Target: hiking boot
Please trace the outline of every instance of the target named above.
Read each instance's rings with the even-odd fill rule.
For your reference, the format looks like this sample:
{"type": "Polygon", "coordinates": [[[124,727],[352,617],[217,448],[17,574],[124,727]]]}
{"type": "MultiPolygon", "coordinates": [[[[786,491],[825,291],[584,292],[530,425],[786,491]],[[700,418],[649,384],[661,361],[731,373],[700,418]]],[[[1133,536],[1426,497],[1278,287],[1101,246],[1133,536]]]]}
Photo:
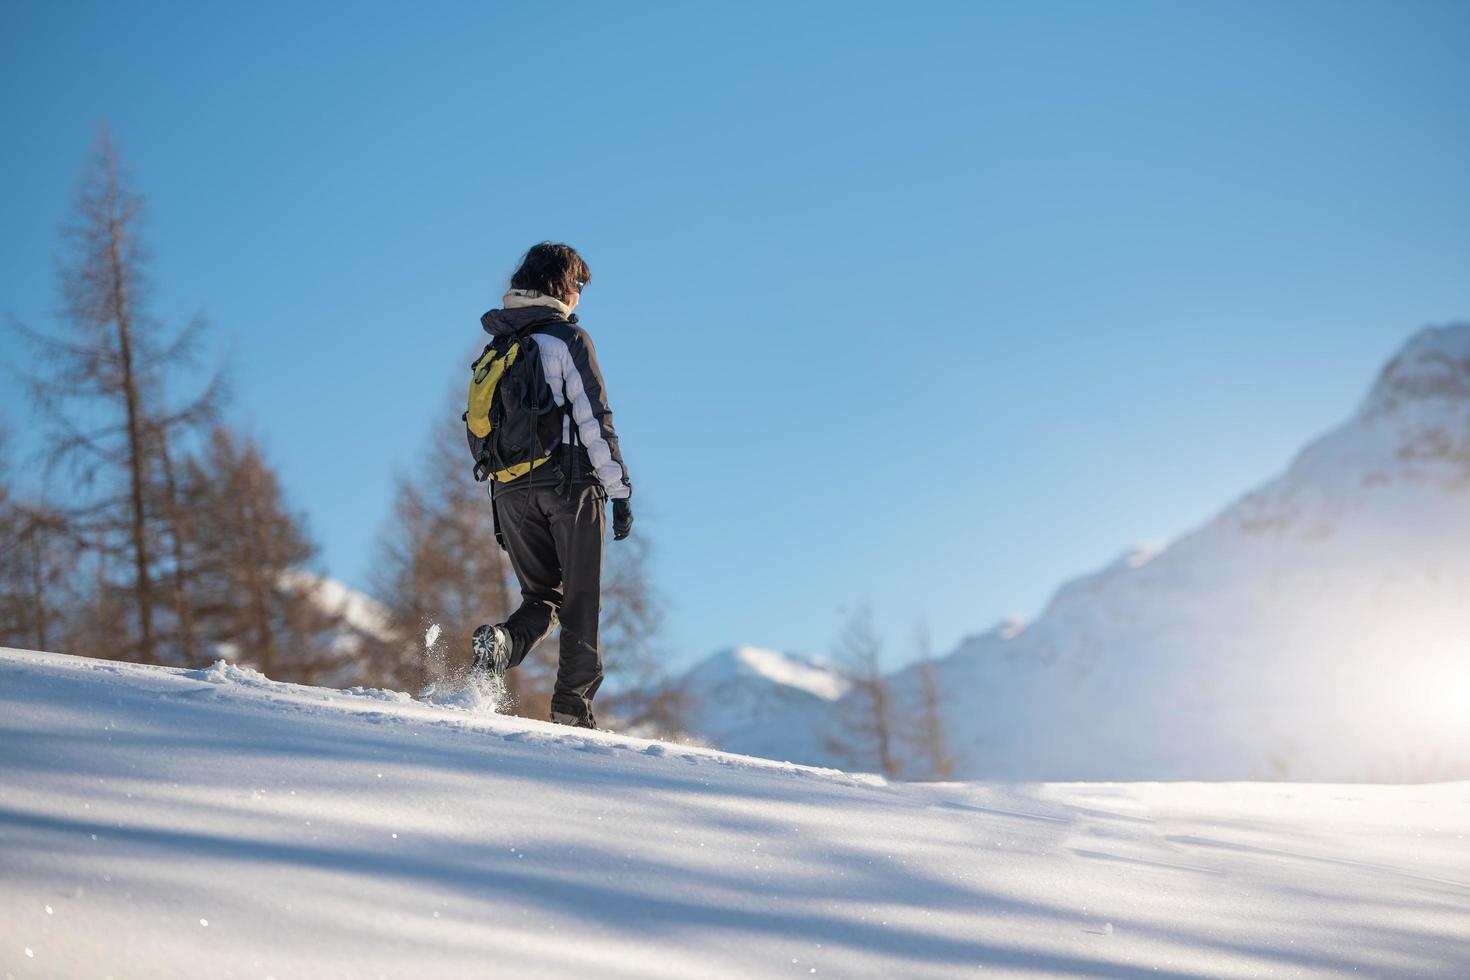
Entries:
{"type": "Polygon", "coordinates": [[[503,676],[507,669],[510,657],[512,642],[508,631],[501,625],[482,624],[474,632],[472,638],[473,670],[486,672],[498,676],[503,676]]]}
{"type": "Polygon", "coordinates": [[[550,715],[550,720],[554,723],[573,727],[598,730],[595,720],[590,713],[585,717],[567,713],[558,712],[553,710],[550,715]]]}

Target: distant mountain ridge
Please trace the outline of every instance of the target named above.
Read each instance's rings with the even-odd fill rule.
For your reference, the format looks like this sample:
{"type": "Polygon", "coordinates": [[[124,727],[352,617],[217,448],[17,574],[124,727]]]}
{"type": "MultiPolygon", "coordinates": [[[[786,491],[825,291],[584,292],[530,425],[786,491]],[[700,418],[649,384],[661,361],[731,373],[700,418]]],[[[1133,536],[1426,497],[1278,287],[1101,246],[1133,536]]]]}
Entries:
{"type": "MultiPolygon", "coordinates": [[[[1245,495],[1200,528],[1156,552],[1132,552],[1102,570],[1064,583],[1034,622],[972,637],[936,665],[953,752],[962,778],[1049,779],[1222,779],[1397,780],[1470,775],[1470,323],[1421,330],[1391,359],[1349,420],[1301,450],[1284,473],[1245,495]]],[[[790,741],[792,760],[834,765],[832,754],[803,734],[790,741]]],[[[913,697],[918,678],[910,668],[892,677],[901,696],[913,697]]],[[[833,729],[835,700],[801,705],[801,711],[825,711],[833,729]]],[[[770,742],[789,725],[772,718],[770,742]]],[[[700,734],[720,745],[722,732],[706,729],[700,734]]]]}
{"type": "Polygon", "coordinates": [[[832,706],[846,694],[848,686],[834,665],[825,658],[783,653],[744,645],[716,653],[690,669],[682,680],[690,698],[692,732],[725,750],[774,759],[827,758],[832,706]]]}

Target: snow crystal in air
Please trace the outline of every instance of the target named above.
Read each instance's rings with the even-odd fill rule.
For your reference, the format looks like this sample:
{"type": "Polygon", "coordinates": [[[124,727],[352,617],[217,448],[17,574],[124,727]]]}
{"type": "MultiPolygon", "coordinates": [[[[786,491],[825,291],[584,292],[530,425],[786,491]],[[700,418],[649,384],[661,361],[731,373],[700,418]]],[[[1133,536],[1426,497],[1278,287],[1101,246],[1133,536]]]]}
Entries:
{"type": "Polygon", "coordinates": [[[444,644],[440,643],[442,630],[439,624],[431,622],[424,633],[427,683],[419,693],[419,700],[441,706],[482,714],[503,714],[515,705],[515,700],[508,690],[503,679],[469,669],[467,639],[464,644],[463,657],[452,657],[444,644]]]}

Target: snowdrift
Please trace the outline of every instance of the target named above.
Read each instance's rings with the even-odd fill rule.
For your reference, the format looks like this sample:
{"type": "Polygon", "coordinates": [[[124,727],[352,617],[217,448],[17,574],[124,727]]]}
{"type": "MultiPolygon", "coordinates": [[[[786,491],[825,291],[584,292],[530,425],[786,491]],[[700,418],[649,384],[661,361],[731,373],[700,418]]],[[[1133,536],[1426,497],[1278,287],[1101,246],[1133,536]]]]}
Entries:
{"type": "Polygon", "coordinates": [[[191,672],[0,650],[0,972],[18,977],[596,977],[600,978],[1057,976],[1201,978],[1264,976],[1462,976],[1470,972],[1470,786],[887,784],[878,779],[419,703],[398,692],[293,687],[226,664],[191,672]]]}

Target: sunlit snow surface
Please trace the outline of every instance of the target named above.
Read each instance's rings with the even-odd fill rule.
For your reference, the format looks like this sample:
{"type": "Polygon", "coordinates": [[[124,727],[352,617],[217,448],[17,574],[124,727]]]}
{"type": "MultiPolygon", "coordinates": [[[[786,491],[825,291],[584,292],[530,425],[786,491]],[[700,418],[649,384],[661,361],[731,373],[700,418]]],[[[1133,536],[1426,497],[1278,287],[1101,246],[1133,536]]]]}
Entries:
{"type": "Polygon", "coordinates": [[[396,692],[284,686],[230,664],[186,672],[6,650],[0,653],[0,972],[18,977],[944,977],[963,976],[1212,977],[1470,976],[1470,784],[1371,786],[1276,784],[962,784],[887,786],[879,780],[423,703],[396,692]]]}

